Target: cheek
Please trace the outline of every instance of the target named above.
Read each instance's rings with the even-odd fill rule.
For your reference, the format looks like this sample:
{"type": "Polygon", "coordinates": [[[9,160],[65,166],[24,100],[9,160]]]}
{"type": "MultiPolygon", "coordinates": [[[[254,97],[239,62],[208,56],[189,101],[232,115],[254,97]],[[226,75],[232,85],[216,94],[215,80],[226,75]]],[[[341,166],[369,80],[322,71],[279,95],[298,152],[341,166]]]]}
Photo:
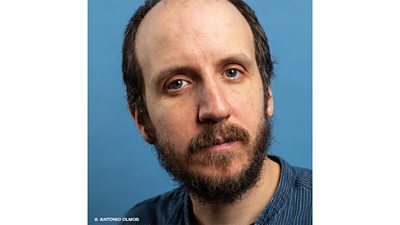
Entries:
{"type": "Polygon", "coordinates": [[[263,119],[265,114],[264,109],[264,103],[263,90],[262,86],[255,88],[242,88],[238,94],[233,94],[231,100],[232,104],[232,113],[234,118],[237,118],[237,123],[249,131],[253,138],[255,133],[258,132],[258,127],[263,119]]]}
{"type": "Polygon", "coordinates": [[[169,143],[173,146],[176,151],[180,152],[184,152],[186,148],[189,141],[193,136],[194,131],[193,126],[193,115],[195,115],[192,108],[187,104],[172,104],[168,102],[155,102],[150,106],[148,106],[149,114],[152,121],[158,137],[169,143]]]}

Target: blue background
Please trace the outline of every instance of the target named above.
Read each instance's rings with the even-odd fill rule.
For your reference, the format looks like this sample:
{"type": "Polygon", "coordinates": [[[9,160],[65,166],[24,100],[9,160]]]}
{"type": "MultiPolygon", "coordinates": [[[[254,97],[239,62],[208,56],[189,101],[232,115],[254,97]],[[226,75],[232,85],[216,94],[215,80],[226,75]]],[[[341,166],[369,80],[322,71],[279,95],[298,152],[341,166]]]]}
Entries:
{"type": "MultiPolygon", "coordinates": [[[[99,224],[92,221],[96,217],[121,217],[131,207],[138,202],[171,189],[176,186],[159,165],[154,151],[150,145],[146,144],[139,134],[131,118],[126,103],[121,71],[121,49],[124,29],[129,19],[142,1],[132,0],[88,0],[88,55],[88,69],[89,77],[88,96],[89,100],[88,109],[88,176],[88,198],[89,203],[88,216],[89,224],[99,224]]],[[[252,0],[247,2],[255,11],[268,36],[273,59],[279,62],[275,67],[275,79],[271,82],[274,96],[275,110],[273,120],[273,134],[275,141],[271,148],[270,153],[280,156],[293,165],[312,168],[312,26],[312,5],[311,0],[252,0]]],[[[104,222],[100,224],[116,224],[109,222],[104,222]]]]}

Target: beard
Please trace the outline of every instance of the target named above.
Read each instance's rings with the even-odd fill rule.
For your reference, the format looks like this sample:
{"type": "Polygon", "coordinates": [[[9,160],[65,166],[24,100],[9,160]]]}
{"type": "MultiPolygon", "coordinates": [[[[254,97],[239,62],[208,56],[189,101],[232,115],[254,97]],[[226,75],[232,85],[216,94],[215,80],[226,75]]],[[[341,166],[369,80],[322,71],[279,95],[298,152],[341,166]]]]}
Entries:
{"type": "Polygon", "coordinates": [[[191,139],[183,157],[178,156],[170,140],[163,139],[161,135],[154,135],[155,139],[155,148],[161,165],[174,180],[183,186],[200,202],[214,204],[231,204],[239,200],[246,191],[255,186],[261,175],[261,171],[264,163],[271,140],[271,130],[268,118],[265,116],[259,126],[255,137],[253,143],[250,143],[250,134],[243,128],[234,124],[225,124],[221,123],[208,125],[201,133],[191,139]],[[238,173],[224,177],[218,177],[206,176],[194,171],[191,164],[200,162],[203,166],[215,167],[219,172],[228,170],[229,166],[235,158],[247,160],[238,173]],[[205,150],[217,143],[217,136],[223,137],[225,142],[239,141],[244,147],[236,151],[211,152],[206,152],[205,150]]]}

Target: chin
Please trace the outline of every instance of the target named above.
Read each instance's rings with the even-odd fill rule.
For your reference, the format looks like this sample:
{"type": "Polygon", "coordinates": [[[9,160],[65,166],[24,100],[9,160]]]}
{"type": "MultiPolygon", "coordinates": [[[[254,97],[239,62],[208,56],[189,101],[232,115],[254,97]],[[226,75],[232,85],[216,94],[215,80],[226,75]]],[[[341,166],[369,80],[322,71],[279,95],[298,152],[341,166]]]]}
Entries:
{"type": "Polygon", "coordinates": [[[197,164],[191,166],[190,171],[191,174],[196,174],[194,175],[205,177],[203,178],[218,179],[230,179],[237,176],[242,173],[245,169],[249,167],[249,163],[247,159],[244,163],[242,158],[237,158],[229,161],[229,163],[225,163],[213,165],[208,165],[205,163],[195,163],[197,164]]]}

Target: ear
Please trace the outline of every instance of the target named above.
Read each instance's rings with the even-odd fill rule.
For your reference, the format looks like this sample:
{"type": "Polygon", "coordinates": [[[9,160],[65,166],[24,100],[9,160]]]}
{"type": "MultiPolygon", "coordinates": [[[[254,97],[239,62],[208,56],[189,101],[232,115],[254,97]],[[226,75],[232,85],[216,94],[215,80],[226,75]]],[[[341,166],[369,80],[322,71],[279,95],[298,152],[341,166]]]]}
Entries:
{"type": "Polygon", "coordinates": [[[148,133],[146,127],[146,123],[149,121],[145,121],[144,117],[141,114],[135,105],[135,104],[130,101],[128,101],[128,103],[131,115],[138,129],[145,141],[149,143],[150,144],[154,144],[154,141],[148,133]]]}
{"type": "Polygon", "coordinates": [[[273,97],[272,90],[269,86],[268,89],[268,93],[267,108],[267,112],[266,112],[268,116],[268,117],[272,117],[274,110],[274,106],[273,97]]]}

